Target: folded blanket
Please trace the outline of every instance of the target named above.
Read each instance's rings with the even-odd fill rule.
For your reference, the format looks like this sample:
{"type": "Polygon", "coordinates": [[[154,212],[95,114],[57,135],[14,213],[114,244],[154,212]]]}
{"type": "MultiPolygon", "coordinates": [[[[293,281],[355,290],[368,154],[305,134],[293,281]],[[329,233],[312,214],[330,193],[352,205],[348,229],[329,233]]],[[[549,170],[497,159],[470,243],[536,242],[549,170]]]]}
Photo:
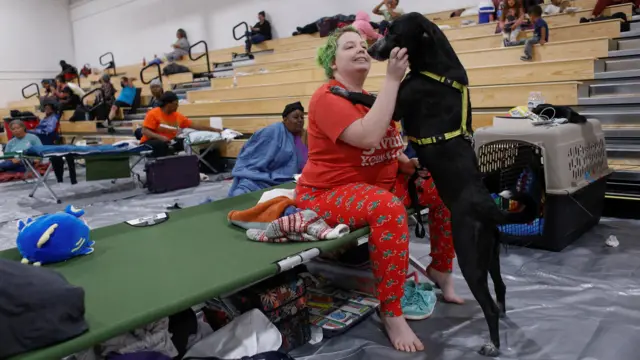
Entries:
{"type": "Polygon", "coordinates": [[[52,145],[32,146],[23,153],[28,156],[47,157],[64,155],[69,154],[82,155],[99,154],[140,153],[151,149],[148,145],[142,145],[136,146],[126,143],[122,143],[117,145],[103,145],[87,146],[65,145],[52,145]]]}
{"type": "MultiPolygon", "coordinates": [[[[34,174],[30,171],[25,173],[21,172],[0,172],[0,183],[13,181],[20,180],[25,180],[35,178],[34,174]]],[[[35,168],[39,173],[40,175],[44,175],[49,164],[38,164],[35,168]]]]}
{"type": "Polygon", "coordinates": [[[264,202],[262,202],[253,207],[246,210],[234,210],[229,212],[228,217],[228,222],[245,229],[266,229],[271,222],[281,217],[287,207],[294,205],[294,201],[286,196],[279,196],[264,202]]]}
{"type": "Polygon", "coordinates": [[[251,240],[262,242],[280,243],[291,242],[307,242],[312,241],[336,239],[349,233],[349,226],[340,224],[334,228],[329,227],[321,217],[311,210],[303,210],[303,211],[287,216],[278,219],[270,223],[265,230],[257,229],[253,229],[247,230],[247,237],[251,240]]]}

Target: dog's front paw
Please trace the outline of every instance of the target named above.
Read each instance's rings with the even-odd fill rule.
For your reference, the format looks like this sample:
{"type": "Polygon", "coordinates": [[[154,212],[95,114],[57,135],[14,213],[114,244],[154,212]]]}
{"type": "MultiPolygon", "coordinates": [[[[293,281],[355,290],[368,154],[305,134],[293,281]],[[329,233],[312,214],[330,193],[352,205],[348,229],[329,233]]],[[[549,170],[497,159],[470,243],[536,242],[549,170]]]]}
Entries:
{"type": "Polygon", "coordinates": [[[499,309],[499,317],[502,319],[506,318],[506,308],[505,304],[501,303],[498,303],[497,305],[499,309]]]}
{"type": "Polygon", "coordinates": [[[499,350],[493,343],[489,342],[489,343],[484,344],[478,352],[481,355],[489,357],[495,357],[499,356],[500,352],[499,350]]]}

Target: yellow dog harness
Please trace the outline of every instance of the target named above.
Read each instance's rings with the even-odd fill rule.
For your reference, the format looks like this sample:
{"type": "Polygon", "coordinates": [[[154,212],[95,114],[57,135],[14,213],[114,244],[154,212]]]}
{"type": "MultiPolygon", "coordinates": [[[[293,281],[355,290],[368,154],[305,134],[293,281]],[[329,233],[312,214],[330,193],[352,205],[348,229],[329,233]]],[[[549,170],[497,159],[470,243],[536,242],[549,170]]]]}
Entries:
{"type": "Polygon", "coordinates": [[[462,93],[462,108],[461,125],[459,129],[447,133],[426,138],[422,138],[408,137],[409,140],[419,145],[427,145],[434,144],[454,138],[461,135],[468,136],[472,134],[467,130],[468,108],[468,87],[456,81],[432,73],[427,71],[423,71],[419,73],[437,81],[452,87],[462,93]]]}

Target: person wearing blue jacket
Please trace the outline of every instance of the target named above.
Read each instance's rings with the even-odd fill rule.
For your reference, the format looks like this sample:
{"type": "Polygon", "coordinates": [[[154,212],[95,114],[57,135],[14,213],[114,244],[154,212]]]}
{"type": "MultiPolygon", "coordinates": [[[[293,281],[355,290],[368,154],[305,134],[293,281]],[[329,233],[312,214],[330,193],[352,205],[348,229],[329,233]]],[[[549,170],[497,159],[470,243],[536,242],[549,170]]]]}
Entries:
{"type": "MultiPolygon", "coordinates": [[[[60,138],[58,130],[58,126],[60,115],[55,110],[55,106],[50,103],[44,103],[44,110],[45,116],[34,129],[28,131],[28,132],[37,136],[43,145],[55,145],[59,142],[60,138]]],[[[64,167],[64,162],[62,157],[51,157],[50,160],[58,183],[63,183],[64,167]]],[[[73,155],[69,154],[65,156],[65,158],[69,169],[69,173],[71,184],[77,184],[76,175],[75,164],[73,155]]]]}

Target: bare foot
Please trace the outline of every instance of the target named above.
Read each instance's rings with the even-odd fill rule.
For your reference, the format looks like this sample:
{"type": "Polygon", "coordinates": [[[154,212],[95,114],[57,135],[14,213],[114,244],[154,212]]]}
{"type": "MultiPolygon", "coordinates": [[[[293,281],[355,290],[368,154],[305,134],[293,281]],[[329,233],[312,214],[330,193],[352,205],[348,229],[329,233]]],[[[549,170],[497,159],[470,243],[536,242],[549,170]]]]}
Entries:
{"type": "Polygon", "coordinates": [[[464,300],[458,296],[455,292],[453,281],[450,273],[443,273],[436,270],[432,268],[428,268],[427,273],[427,277],[433,282],[439,286],[443,293],[443,297],[446,302],[457,304],[464,304],[464,300]]]}
{"type": "Polygon", "coordinates": [[[381,316],[382,321],[389,338],[396,350],[409,352],[424,351],[424,346],[412,330],[403,316],[395,317],[391,317],[381,316]]]}

